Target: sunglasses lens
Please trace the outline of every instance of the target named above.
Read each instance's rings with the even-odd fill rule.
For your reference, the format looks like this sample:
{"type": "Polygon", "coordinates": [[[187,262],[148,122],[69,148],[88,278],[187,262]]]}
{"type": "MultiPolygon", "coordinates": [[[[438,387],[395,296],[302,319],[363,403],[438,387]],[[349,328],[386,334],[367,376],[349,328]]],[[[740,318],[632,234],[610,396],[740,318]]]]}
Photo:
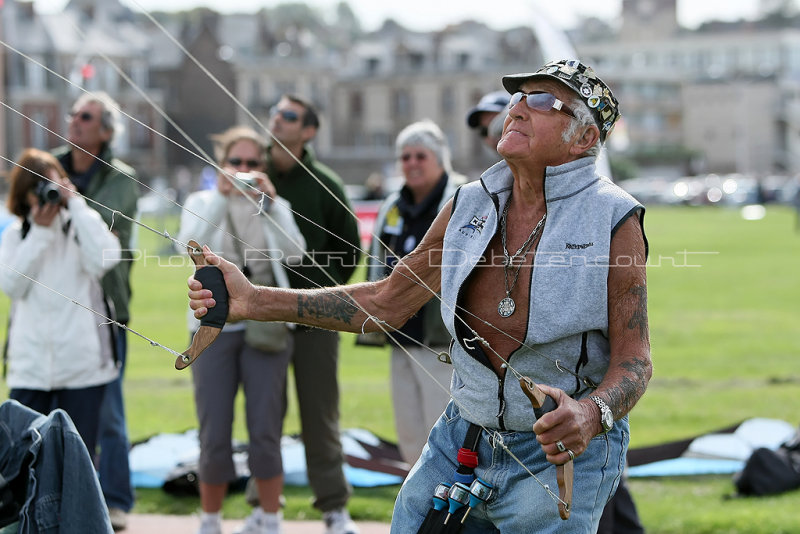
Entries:
{"type": "Polygon", "coordinates": [[[297,113],[291,110],[283,110],[281,113],[282,118],[288,122],[293,122],[298,121],[299,117],[297,113]]]}
{"type": "Polygon", "coordinates": [[[270,116],[274,117],[280,115],[283,120],[287,122],[295,122],[300,119],[298,113],[292,110],[280,109],[273,107],[270,112],[270,116]]]}
{"type": "Polygon", "coordinates": [[[85,111],[83,112],[79,112],[71,111],[67,116],[67,120],[69,121],[77,119],[83,122],[88,122],[92,121],[94,117],[91,113],[85,111]]]}
{"type": "Polygon", "coordinates": [[[488,127],[484,126],[482,126],[479,131],[479,135],[484,138],[487,137],[488,137],[489,133],[488,132],[488,127]]]}
{"type": "Polygon", "coordinates": [[[528,94],[526,98],[526,102],[529,108],[541,111],[549,111],[553,106],[556,99],[552,94],[546,93],[534,93],[532,94],[528,94]]]}
{"type": "Polygon", "coordinates": [[[511,108],[515,106],[522,99],[524,95],[525,94],[521,92],[517,92],[512,95],[512,96],[509,102],[509,108],[511,108]]]}
{"type": "Polygon", "coordinates": [[[240,158],[230,158],[226,161],[233,167],[237,167],[243,164],[247,166],[248,168],[253,169],[262,165],[261,161],[257,160],[244,160],[240,158]]]}

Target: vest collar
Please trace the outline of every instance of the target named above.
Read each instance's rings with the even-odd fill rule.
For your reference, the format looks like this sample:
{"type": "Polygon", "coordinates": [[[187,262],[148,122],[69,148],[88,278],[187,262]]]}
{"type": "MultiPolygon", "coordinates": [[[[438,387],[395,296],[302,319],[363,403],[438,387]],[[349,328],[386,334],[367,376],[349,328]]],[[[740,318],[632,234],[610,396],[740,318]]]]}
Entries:
{"type": "MultiPolygon", "coordinates": [[[[547,167],[545,174],[545,195],[548,203],[568,197],[588,187],[599,179],[595,167],[595,157],[585,157],[554,167],[547,167]]],[[[514,178],[510,169],[505,161],[500,161],[483,173],[481,180],[484,189],[494,200],[497,209],[504,205],[510,195],[514,178]]]]}

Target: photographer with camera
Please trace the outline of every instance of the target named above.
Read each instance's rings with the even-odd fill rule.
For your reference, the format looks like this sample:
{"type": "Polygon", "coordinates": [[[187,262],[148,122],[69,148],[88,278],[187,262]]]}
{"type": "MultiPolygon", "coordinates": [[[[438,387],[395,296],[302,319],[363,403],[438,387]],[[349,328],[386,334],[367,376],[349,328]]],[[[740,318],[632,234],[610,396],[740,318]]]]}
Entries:
{"type": "MultiPolygon", "coordinates": [[[[236,478],[231,441],[235,397],[241,383],[246,400],[246,420],[249,437],[248,464],[258,490],[259,505],[238,532],[242,534],[275,534],[281,531],[280,495],[283,489],[282,459],[280,446],[286,377],[292,346],[292,337],[286,323],[242,322],[226,324],[219,336],[191,366],[200,435],[199,488],[203,513],[198,534],[221,534],[221,509],[229,482],[236,478]]],[[[192,193],[187,197],[182,215],[178,240],[185,243],[192,239],[222,252],[226,258],[239,265],[253,283],[290,287],[284,262],[303,259],[305,241],[296,224],[288,202],[276,195],[275,187],[265,173],[267,141],[250,128],[238,126],[212,137],[219,168],[215,189],[192,193]]],[[[193,334],[200,324],[189,311],[189,327],[193,334]]]]}
{"type": "Polygon", "coordinates": [[[60,407],[69,414],[89,451],[93,451],[97,440],[100,411],[106,385],[116,379],[118,372],[113,356],[111,324],[101,324],[90,310],[108,314],[100,282],[102,276],[120,261],[120,243],[100,217],[76,191],[59,162],[49,153],[35,149],[26,149],[9,175],[10,187],[7,203],[8,210],[18,218],[4,232],[0,241],[0,287],[12,300],[7,350],[7,384],[10,390],[9,397],[43,414],[60,407]],[[64,297],[75,301],[79,306],[65,304],[64,297]]]}

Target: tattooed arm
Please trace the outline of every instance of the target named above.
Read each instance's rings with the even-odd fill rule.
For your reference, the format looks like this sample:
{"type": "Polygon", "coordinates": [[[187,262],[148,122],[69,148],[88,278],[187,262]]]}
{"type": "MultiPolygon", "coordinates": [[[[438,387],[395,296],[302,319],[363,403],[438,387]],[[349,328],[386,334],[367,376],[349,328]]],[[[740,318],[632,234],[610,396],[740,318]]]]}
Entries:
{"type": "Polygon", "coordinates": [[[419,245],[396,265],[389,277],[381,281],[297,292],[297,318],[288,320],[330,329],[355,332],[380,330],[381,326],[376,321],[380,321],[393,328],[399,328],[440,290],[441,249],[451,209],[449,202],[441,211],[419,245]],[[367,313],[374,319],[369,321],[367,313]]]}
{"type": "MultiPolygon", "coordinates": [[[[633,216],[621,225],[612,239],[608,280],[608,300],[610,357],[609,368],[602,382],[594,393],[609,405],[616,420],[629,412],[644,393],[652,372],[647,314],[647,298],[645,264],[646,260],[643,236],[638,217],[633,216]]],[[[587,448],[590,440],[602,430],[599,408],[589,397],[576,402],[560,389],[541,384],[542,391],[555,399],[558,409],[546,414],[535,423],[533,427],[549,461],[560,465],[569,459],[568,453],[558,451],[556,440],[561,440],[564,446],[578,456],[587,448]]]]}
{"type": "MultiPolygon", "coordinates": [[[[372,317],[394,328],[400,327],[440,289],[440,272],[442,244],[451,209],[450,202],[442,210],[417,248],[401,260],[389,277],[380,281],[307,290],[298,290],[252,286],[235,266],[204,249],[204,253],[209,263],[221,267],[229,295],[229,321],[245,319],[294,322],[327,329],[354,332],[380,330],[379,324],[367,317],[372,317]]],[[[188,281],[190,305],[198,319],[207,313],[208,308],[216,304],[210,291],[204,289],[193,277],[188,281]]]]}
{"type": "MultiPolygon", "coordinates": [[[[618,230],[611,243],[611,264],[608,277],[608,300],[610,355],[609,368],[603,381],[595,393],[608,404],[617,420],[629,412],[644,393],[652,373],[647,310],[647,291],[645,265],[646,261],[644,243],[639,218],[632,215],[618,230]]],[[[596,409],[598,432],[601,427],[599,420],[599,409],[596,409]]]]}

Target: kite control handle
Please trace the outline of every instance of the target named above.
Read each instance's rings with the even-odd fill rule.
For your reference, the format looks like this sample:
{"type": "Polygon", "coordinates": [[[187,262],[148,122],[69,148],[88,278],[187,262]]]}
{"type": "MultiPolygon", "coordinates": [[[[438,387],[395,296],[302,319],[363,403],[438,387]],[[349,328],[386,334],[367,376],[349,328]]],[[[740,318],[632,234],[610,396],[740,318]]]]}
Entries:
{"type": "MultiPolygon", "coordinates": [[[[559,514],[562,520],[569,519],[572,502],[574,475],[574,464],[572,458],[564,464],[556,466],[556,470],[557,482],[559,490],[559,500],[558,504],[559,514]]],[[[547,395],[528,377],[520,377],[520,386],[524,393],[529,399],[537,419],[549,411],[556,407],[555,402],[547,395]]]]}
{"type": "Polygon", "coordinates": [[[207,314],[201,319],[200,326],[194,336],[190,347],[180,356],[175,360],[175,368],[181,370],[187,367],[217,338],[225,323],[228,315],[228,293],[223,274],[218,267],[208,264],[202,251],[202,247],[195,240],[189,240],[187,248],[188,253],[196,267],[194,278],[202,283],[203,288],[211,291],[216,302],[215,306],[209,309],[207,314]]]}

